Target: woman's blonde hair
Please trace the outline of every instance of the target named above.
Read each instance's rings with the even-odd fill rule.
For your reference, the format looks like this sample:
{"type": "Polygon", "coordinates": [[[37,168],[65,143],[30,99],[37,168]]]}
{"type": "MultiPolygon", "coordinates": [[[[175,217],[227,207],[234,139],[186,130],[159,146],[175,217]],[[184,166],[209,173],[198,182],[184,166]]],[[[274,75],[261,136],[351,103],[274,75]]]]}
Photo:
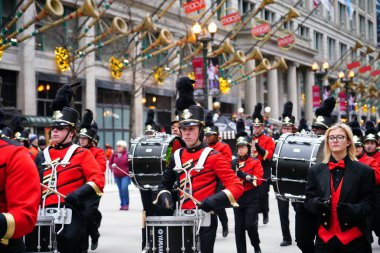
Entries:
{"type": "Polygon", "coordinates": [[[325,138],[324,153],[323,163],[328,163],[332,153],[330,148],[328,144],[329,140],[328,141],[329,133],[334,130],[341,129],[345,132],[347,140],[348,142],[349,140],[350,144],[347,148],[347,153],[351,160],[357,160],[355,156],[355,147],[353,141],[353,134],[350,127],[342,123],[336,123],[327,130],[325,134],[325,138]]]}

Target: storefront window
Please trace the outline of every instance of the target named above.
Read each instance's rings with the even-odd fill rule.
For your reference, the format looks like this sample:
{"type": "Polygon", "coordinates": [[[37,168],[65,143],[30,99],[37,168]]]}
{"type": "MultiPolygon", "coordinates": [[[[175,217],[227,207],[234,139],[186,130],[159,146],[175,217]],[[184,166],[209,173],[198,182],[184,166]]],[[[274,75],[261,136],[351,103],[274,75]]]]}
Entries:
{"type": "Polygon", "coordinates": [[[6,107],[16,107],[17,105],[16,86],[17,88],[16,82],[17,84],[17,72],[14,71],[0,70],[0,83],[2,80],[2,84],[0,87],[1,88],[0,92],[1,96],[0,97],[2,105],[6,107]]]}

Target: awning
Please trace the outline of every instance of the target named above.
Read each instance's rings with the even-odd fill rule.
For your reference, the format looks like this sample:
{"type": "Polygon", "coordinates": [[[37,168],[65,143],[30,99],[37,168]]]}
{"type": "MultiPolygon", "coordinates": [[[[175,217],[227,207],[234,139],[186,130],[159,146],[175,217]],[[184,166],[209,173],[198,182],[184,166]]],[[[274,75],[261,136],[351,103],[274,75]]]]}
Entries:
{"type": "Polygon", "coordinates": [[[36,116],[24,115],[26,116],[22,116],[25,120],[25,127],[49,127],[51,122],[51,117],[43,116],[36,116]]]}

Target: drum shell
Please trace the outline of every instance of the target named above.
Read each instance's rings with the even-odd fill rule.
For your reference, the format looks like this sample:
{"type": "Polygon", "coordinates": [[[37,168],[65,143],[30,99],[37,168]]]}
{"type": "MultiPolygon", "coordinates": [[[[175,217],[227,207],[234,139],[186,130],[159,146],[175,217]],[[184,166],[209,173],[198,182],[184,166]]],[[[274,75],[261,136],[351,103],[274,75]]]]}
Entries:
{"type": "Polygon", "coordinates": [[[305,197],[305,191],[308,173],[308,169],[313,165],[322,161],[323,151],[323,137],[315,135],[286,134],[281,136],[277,142],[272,162],[272,173],[275,179],[273,184],[274,190],[277,196],[287,199],[292,199],[298,201],[303,201],[305,197]]]}
{"type": "Polygon", "coordinates": [[[54,218],[47,216],[38,216],[36,225],[34,230],[28,235],[24,236],[24,241],[26,250],[25,253],[40,252],[54,252],[56,246],[54,242],[55,238],[54,237],[54,218]],[[40,233],[40,243],[38,243],[38,233],[40,233]],[[41,249],[38,249],[38,245],[40,245],[41,249]]]}
{"type": "Polygon", "coordinates": [[[132,181],[137,187],[142,188],[149,189],[157,187],[162,182],[162,175],[168,164],[168,162],[172,153],[171,150],[173,144],[175,140],[179,140],[179,137],[167,135],[162,135],[149,138],[145,137],[140,137],[132,141],[131,144],[129,156],[129,167],[132,174],[132,181]]]}
{"type": "Polygon", "coordinates": [[[196,217],[189,217],[167,216],[156,216],[152,217],[147,217],[146,224],[148,240],[147,252],[174,252],[172,253],[180,252],[191,253],[198,252],[197,247],[198,249],[196,237],[194,237],[194,233],[196,233],[196,228],[197,222],[196,217]],[[182,251],[183,247],[184,246],[184,251],[182,251]],[[183,241],[185,245],[182,245],[183,241]],[[155,251],[152,249],[155,248],[155,251]],[[166,249],[169,248],[169,251],[166,249]]]}

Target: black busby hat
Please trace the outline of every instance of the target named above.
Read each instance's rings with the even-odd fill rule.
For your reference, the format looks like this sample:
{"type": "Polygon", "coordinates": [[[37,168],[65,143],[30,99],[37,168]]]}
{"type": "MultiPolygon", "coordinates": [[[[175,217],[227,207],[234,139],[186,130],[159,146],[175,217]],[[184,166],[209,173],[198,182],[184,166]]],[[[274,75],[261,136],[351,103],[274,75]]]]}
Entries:
{"type": "Polygon", "coordinates": [[[245,130],[245,124],[243,119],[241,118],[239,118],[236,124],[236,129],[237,133],[236,134],[236,138],[242,137],[243,135],[243,137],[248,135],[246,131],[245,130]]]}
{"type": "Polygon", "coordinates": [[[308,131],[310,130],[307,124],[307,120],[305,118],[301,118],[299,124],[298,128],[298,132],[301,132],[303,130],[308,131]]]}
{"type": "Polygon", "coordinates": [[[92,124],[93,120],[93,114],[91,110],[87,109],[84,115],[83,114],[83,118],[79,135],[79,137],[83,137],[88,138],[91,140],[94,138],[97,132],[97,129],[94,129],[92,124]]]}
{"type": "Polygon", "coordinates": [[[179,118],[180,126],[203,125],[205,124],[205,113],[203,107],[196,105],[194,98],[194,89],[193,85],[195,81],[187,77],[182,77],[176,82],[176,86],[178,90],[178,98],[176,101],[176,108],[179,112],[179,118]]]}
{"type": "Polygon", "coordinates": [[[258,103],[255,107],[252,117],[253,121],[253,126],[258,126],[263,124],[264,122],[263,116],[261,115],[262,105],[261,103],[258,103]]]}
{"type": "Polygon", "coordinates": [[[335,98],[331,96],[324,100],[321,107],[317,108],[315,112],[316,117],[314,119],[312,125],[313,128],[319,128],[327,130],[330,126],[332,126],[335,122],[331,114],[334,109],[336,103],[335,98]]]}
{"type": "Polygon", "coordinates": [[[205,135],[207,136],[211,135],[215,135],[219,136],[219,130],[217,126],[212,126],[210,127],[206,127],[204,131],[205,131],[205,135]]]}
{"type": "Polygon", "coordinates": [[[292,114],[293,106],[292,102],[289,101],[284,104],[284,109],[282,115],[282,126],[294,126],[295,122],[295,118],[292,114]]]}
{"type": "Polygon", "coordinates": [[[54,112],[52,119],[51,126],[69,126],[75,128],[78,122],[79,118],[79,112],[74,109],[70,107],[72,100],[74,96],[74,92],[72,90],[72,86],[66,84],[60,88],[57,92],[56,98],[53,101],[51,107],[54,112]]]}
{"type": "Polygon", "coordinates": [[[237,138],[236,144],[237,148],[238,146],[242,146],[247,145],[245,146],[250,146],[252,145],[251,140],[248,136],[239,136],[241,137],[237,138]]]}
{"type": "Polygon", "coordinates": [[[371,129],[366,130],[364,139],[364,143],[368,141],[373,141],[377,142],[377,136],[376,136],[377,134],[375,129],[373,128],[371,129]]]}
{"type": "Polygon", "coordinates": [[[353,138],[353,144],[356,146],[362,146],[362,147],[364,146],[363,141],[363,134],[361,129],[357,127],[353,127],[355,128],[352,128],[353,138]]]}
{"type": "Polygon", "coordinates": [[[14,135],[14,139],[16,140],[23,141],[28,141],[29,139],[29,132],[25,130],[24,130],[20,132],[16,132],[14,135]]]}

